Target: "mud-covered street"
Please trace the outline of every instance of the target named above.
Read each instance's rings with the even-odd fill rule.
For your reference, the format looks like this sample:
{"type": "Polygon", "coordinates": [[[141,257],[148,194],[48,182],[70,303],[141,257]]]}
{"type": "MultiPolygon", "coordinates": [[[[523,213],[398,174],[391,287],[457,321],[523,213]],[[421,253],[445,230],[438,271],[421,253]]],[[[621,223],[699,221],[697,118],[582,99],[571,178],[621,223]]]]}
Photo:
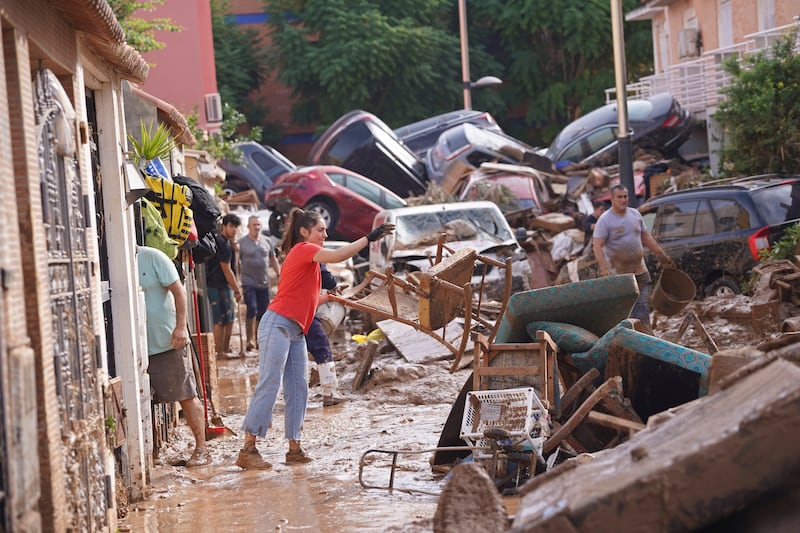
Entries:
{"type": "MultiPolygon", "coordinates": [[[[220,403],[216,406],[226,425],[240,435],[213,439],[209,443],[214,465],[189,469],[172,465],[187,457],[192,448],[187,426],[178,425],[176,438],[161,454],[151,478],[151,493],[146,500],[128,504],[126,517],[120,522],[120,530],[141,532],[254,531],[313,531],[317,532],[382,531],[430,531],[439,496],[446,483],[442,475],[433,473],[430,466],[431,453],[399,456],[393,491],[363,488],[359,482],[359,460],[364,452],[371,448],[417,450],[434,448],[459,390],[472,373],[468,366],[451,375],[448,360],[422,365],[410,364],[389,345],[375,359],[367,385],[353,393],[351,385],[357,369],[356,344],[349,335],[360,332],[360,324],[347,322],[333,339],[341,390],[349,400],[337,406],[323,408],[318,386],[312,387],[302,444],[316,460],[306,465],[288,466],[282,462],[286,448],[282,428],[282,400],[277,404],[276,426],[258,446],[273,469],[265,472],[241,470],[233,464],[242,442],[240,426],[257,374],[257,357],[254,351],[245,358],[219,361],[220,403]]],[[[746,321],[726,320],[722,315],[750,305],[746,297],[709,299],[691,304],[687,310],[695,309],[720,349],[757,344],[774,333],[774,328],[756,332],[746,321]]],[[[364,467],[364,484],[385,487],[389,482],[391,455],[376,455],[376,461],[364,467]]],[[[685,313],[668,318],[657,316],[655,334],[662,337],[674,335],[685,313]]],[[[690,327],[681,341],[687,346],[703,351],[703,339],[690,327]]],[[[504,500],[512,516],[518,500],[512,497],[504,500]]],[[[234,353],[238,347],[238,337],[233,337],[234,353]]]]}

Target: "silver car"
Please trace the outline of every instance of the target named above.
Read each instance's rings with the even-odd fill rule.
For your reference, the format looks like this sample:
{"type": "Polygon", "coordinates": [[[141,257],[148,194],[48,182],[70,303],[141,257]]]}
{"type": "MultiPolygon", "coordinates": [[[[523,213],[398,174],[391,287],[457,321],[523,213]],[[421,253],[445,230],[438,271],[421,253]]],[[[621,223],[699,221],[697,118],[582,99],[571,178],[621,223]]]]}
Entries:
{"type": "MultiPolygon", "coordinates": [[[[517,241],[509,224],[495,203],[483,201],[418,206],[385,210],[376,215],[373,228],[385,222],[394,223],[396,227],[393,234],[369,245],[369,265],[371,270],[382,272],[388,267],[392,267],[397,274],[424,271],[430,268],[435,257],[439,235],[447,233],[447,246],[455,250],[470,248],[485,256],[501,261],[512,258],[512,292],[530,289],[531,270],[526,254],[517,241]]],[[[491,298],[498,298],[503,289],[504,275],[497,269],[490,269],[485,280],[490,284],[486,294],[491,298]]],[[[481,272],[473,276],[473,287],[477,288],[481,280],[481,272]]]]}

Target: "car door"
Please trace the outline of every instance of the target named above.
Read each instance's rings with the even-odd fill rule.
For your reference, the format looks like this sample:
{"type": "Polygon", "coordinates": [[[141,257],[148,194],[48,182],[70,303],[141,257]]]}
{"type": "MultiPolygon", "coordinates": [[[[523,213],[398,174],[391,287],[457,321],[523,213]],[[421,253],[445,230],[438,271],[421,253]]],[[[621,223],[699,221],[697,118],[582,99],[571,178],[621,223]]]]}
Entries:
{"type": "MultiPolygon", "coordinates": [[[[681,200],[677,199],[663,203],[658,208],[652,230],[652,234],[665,252],[675,263],[677,267],[691,277],[700,291],[704,286],[708,273],[718,268],[719,261],[718,252],[719,244],[715,238],[716,226],[714,214],[708,201],[702,198],[681,200]]],[[[657,272],[656,259],[649,251],[646,255],[646,262],[652,275],[657,272]]]]}

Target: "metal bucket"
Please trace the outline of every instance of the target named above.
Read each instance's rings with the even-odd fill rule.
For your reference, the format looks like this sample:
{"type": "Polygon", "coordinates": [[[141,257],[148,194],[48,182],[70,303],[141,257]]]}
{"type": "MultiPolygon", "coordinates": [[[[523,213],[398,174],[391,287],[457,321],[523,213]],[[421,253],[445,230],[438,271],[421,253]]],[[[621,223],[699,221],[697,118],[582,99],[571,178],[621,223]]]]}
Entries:
{"type": "Polygon", "coordinates": [[[326,334],[331,337],[344,320],[346,313],[345,306],[337,302],[329,301],[320,305],[317,309],[316,316],[320,321],[326,334]]]}
{"type": "Polygon", "coordinates": [[[687,304],[695,298],[696,292],[695,284],[687,274],[677,269],[665,269],[662,273],[654,288],[651,298],[651,303],[654,309],[663,315],[670,316],[677,314],[685,308],[687,304]]]}

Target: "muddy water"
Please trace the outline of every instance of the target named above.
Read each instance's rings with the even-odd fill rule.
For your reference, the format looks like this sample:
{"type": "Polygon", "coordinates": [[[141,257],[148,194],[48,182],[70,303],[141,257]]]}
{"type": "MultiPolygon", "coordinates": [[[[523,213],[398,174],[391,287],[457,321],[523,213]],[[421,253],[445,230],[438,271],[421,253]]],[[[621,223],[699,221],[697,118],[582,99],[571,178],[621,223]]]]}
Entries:
{"type": "MultiPolygon", "coordinates": [[[[243,359],[224,361],[219,363],[220,393],[216,407],[226,425],[240,435],[209,440],[214,465],[189,469],[170,465],[187,457],[191,451],[191,437],[185,425],[178,426],[176,440],[162,451],[151,478],[151,493],[146,500],[129,504],[129,515],[119,522],[121,531],[161,532],[248,531],[311,531],[315,532],[384,531],[391,527],[406,530],[412,522],[428,522],[435,512],[437,499],[446,481],[431,472],[429,453],[398,456],[393,491],[361,487],[359,480],[359,462],[362,454],[370,448],[419,450],[435,447],[452,403],[469,373],[448,374],[446,361],[418,369],[392,354],[381,356],[373,366],[372,389],[365,392],[352,393],[351,384],[356,367],[349,340],[338,347],[350,355],[337,363],[341,391],[349,397],[348,403],[323,409],[318,387],[312,388],[302,444],[316,461],[305,465],[285,465],[283,455],[288,447],[283,439],[283,401],[279,398],[273,427],[265,440],[258,439],[263,457],[274,465],[270,472],[244,471],[233,465],[242,442],[240,427],[249,397],[257,379],[257,357],[253,354],[243,359]]],[[[363,469],[364,484],[385,487],[389,484],[391,456],[377,453],[363,469]]]]}

